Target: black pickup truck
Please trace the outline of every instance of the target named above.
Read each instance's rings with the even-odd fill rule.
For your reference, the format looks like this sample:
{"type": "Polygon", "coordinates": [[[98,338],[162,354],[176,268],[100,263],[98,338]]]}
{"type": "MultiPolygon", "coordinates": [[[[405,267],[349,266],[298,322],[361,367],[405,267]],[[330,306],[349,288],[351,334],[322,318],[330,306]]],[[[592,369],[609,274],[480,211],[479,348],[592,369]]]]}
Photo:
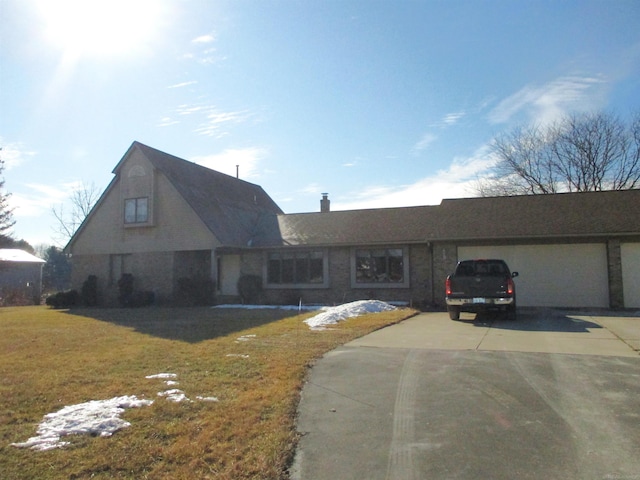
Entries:
{"type": "Polygon", "coordinates": [[[507,314],[509,319],[516,320],[516,291],[513,278],[518,276],[518,272],[511,273],[505,261],[497,259],[483,259],[479,260],[463,260],[457,264],[455,272],[447,277],[445,287],[447,309],[451,320],[458,320],[461,311],[474,312],[489,309],[498,309],[503,311],[507,314]]]}

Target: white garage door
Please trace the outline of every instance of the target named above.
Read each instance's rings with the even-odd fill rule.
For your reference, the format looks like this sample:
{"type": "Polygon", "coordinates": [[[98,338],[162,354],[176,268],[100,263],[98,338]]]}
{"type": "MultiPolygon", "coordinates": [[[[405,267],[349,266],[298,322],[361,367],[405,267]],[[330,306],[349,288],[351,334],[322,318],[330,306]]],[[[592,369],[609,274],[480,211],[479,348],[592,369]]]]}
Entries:
{"type": "Polygon", "coordinates": [[[621,246],[622,270],[624,289],[624,302],[626,308],[640,308],[640,243],[623,243],[621,246]]]}
{"type": "Polygon", "coordinates": [[[574,307],[609,307],[609,300],[606,244],[560,244],[554,245],[458,247],[458,259],[489,258],[501,258],[505,260],[512,271],[519,271],[519,276],[515,279],[518,305],[523,306],[574,307]]]}

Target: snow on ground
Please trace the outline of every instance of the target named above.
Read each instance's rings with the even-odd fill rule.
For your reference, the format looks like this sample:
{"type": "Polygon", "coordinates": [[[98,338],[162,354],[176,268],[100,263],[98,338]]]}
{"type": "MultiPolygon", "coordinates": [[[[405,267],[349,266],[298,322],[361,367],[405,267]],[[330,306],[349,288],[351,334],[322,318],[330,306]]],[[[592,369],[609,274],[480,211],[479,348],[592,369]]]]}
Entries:
{"type": "Polygon", "coordinates": [[[173,379],[177,378],[177,374],[173,373],[161,373],[157,374],[151,375],[144,377],[147,379],[173,379]]]}
{"type": "Polygon", "coordinates": [[[150,400],[138,399],[135,395],[116,397],[111,399],[91,401],[85,403],[67,406],[56,412],[45,415],[37,430],[37,435],[22,443],[13,443],[12,446],[42,451],[63,447],[70,443],[60,440],[65,436],[75,434],[86,434],[103,437],[110,436],[118,430],[128,427],[130,423],[121,419],[120,415],[128,408],[136,408],[150,405],[154,402],[150,400]]]}
{"type": "Polygon", "coordinates": [[[336,324],[340,321],[350,318],[370,313],[376,313],[396,309],[396,307],[384,302],[376,300],[365,300],[361,301],[357,301],[333,307],[325,308],[323,312],[303,321],[313,329],[321,329],[328,325],[336,324]]]}
{"type": "MultiPolygon", "coordinates": [[[[120,418],[126,409],[147,406],[155,403],[151,400],[139,399],[134,395],[117,397],[105,400],[95,400],[75,405],[67,406],[56,412],[45,415],[37,430],[37,436],[31,438],[24,442],[10,444],[16,447],[42,451],[58,448],[62,448],[70,443],[61,440],[64,436],[86,434],[94,436],[106,437],[123,428],[129,427],[130,423],[120,418]]],[[[158,396],[163,397],[167,400],[175,402],[191,401],[181,389],[170,389],[158,392],[158,396]]],[[[146,376],[147,379],[162,379],[167,386],[179,384],[175,381],[166,379],[176,379],[178,374],[170,373],[161,373],[153,375],[146,376]]],[[[208,402],[218,402],[218,398],[210,396],[196,396],[196,400],[208,402]]]]}
{"type": "MultiPolygon", "coordinates": [[[[45,415],[37,430],[37,435],[21,443],[11,443],[12,446],[42,451],[63,447],[70,443],[61,440],[64,436],[76,434],[85,434],[104,437],[110,436],[118,430],[128,427],[130,423],[121,419],[120,415],[128,408],[136,408],[153,404],[152,400],[139,399],[133,395],[103,400],[96,400],[65,407],[56,412],[45,415]]],[[[374,313],[396,309],[396,307],[387,303],[374,300],[358,301],[334,307],[322,307],[322,312],[304,321],[313,329],[320,329],[346,319],[369,313],[374,313]]],[[[321,308],[317,306],[271,306],[223,305],[215,308],[282,308],[294,310],[317,310],[321,308]]],[[[176,388],[159,392],[157,395],[174,402],[191,401],[182,390],[176,388]]],[[[162,379],[167,386],[178,385],[176,373],[160,373],[144,377],[148,379],[162,379]]],[[[198,401],[218,402],[218,397],[195,396],[198,401]]],[[[248,341],[256,337],[255,335],[243,335],[236,340],[239,342],[248,341]]],[[[249,355],[237,355],[247,359],[249,355]]]]}
{"type": "MultiPolygon", "coordinates": [[[[313,329],[321,329],[328,325],[335,324],[345,319],[369,313],[376,313],[397,308],[392,304],[376,300],[361,300],[333,307],[329,307],[316,305],[282,305],[251,305],[229,304],[215,306],[215,308],[262,309],[277,309],[305,311],[322,310],[318,315],[304,321],[313,329]]],[[[237,339],[237,341],[246,341],[250,335],[246,335],[237,339]]],[[[407,302],[392,302],[399,305],[405,305],[407,302]]]]}
{"type": "Polygon", "coordinates": [[[182,390],[176,389],[169,389],[169,390],[158,392],[157,396],[165,397],[167,400],[178,403],[184,401],[190,402],[191,401],[185,394],[182,390]]]}

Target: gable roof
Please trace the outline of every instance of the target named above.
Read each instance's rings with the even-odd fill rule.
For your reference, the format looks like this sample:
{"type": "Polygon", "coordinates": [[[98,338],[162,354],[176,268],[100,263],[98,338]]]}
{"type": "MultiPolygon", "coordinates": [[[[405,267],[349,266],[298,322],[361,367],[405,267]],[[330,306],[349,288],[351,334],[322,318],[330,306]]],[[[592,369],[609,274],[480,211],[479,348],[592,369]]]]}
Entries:
{"type": "Polygon", "coordinates": [[[138,149],[158,171],[162,172],[208,228],[218,239],[224,245],[244,246],[255,234],[255,226],[262,215],[274,215],[283,213],[276,203],[272,200],[260,186],[239,179],[168,154],[138,142],[134,142],[121,161],[112,172],[118,174],[123,162],[134,149],[138,149]]]}
{"type": "Polygon", "coordinates": [[[280,215],[262,222],[259,238],[253,243],[258,246],[314,245],[318,246],[396,243],[416,243],[430,241],[446,241],[559,238],[613,235],[640,235],[640,190],[593,192],[443,200],[439,206],[428,206],[280,215]]]}
{"type": "Polygon", "coordinates": [[[134,141],[112,172],[116,175],[102,194],[87,217],[71,238],[65,249],[69,249],[89,219],[97,209],[104,198],[117,182],[123,166],[134,151],[138,151],[152,164],[155,169],[163,174],[213,234],[223,245],[238,246],[245,246],[255,234],[255,226],[263,215],[272,216],[283,213],[276,203],[272,200],[260,186],[242,180],[163,152],[138,142],[134,141]]]}

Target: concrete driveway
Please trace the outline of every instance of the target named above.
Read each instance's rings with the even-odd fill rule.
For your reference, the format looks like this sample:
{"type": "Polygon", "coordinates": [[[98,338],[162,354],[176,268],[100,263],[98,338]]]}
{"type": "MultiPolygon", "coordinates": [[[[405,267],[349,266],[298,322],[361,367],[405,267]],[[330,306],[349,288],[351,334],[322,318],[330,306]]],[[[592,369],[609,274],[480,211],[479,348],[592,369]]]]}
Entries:
{"type": "Polygon", "coordinates": [[[457,323],[448,319],[447,313],[426,313],[358,339],[325,355],[313,368],[302,394],[298,425],[301,438],[292,470],[293,480],[380,479],[640,479],[640,317],[547,310],[523,310],[516,322],[466,314],[457,323]]]}

